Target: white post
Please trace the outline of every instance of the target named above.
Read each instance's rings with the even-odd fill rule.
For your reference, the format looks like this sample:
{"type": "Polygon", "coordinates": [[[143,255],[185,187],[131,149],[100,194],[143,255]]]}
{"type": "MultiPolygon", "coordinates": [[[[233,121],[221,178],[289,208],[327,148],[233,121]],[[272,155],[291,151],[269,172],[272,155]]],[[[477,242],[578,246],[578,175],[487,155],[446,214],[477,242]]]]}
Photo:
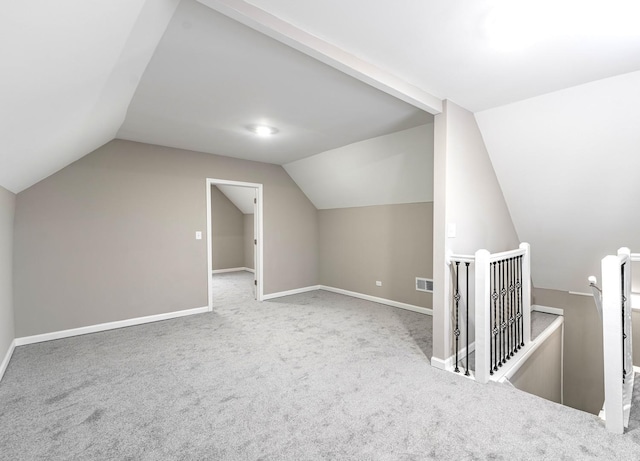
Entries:
{"type": "Polygon", "coordinates": [[[609,431],[620,434],[624,432],[622,397],[623,391],[622,381],[623,375],[623,355],[621,338],[622,330],[621,301],[621,282],[620,257],[611,255],[602,259],[602,284],[603,332],[604,376],[605,386],[605,410],[606,426],[609,431]]]}
{"type": "Polygon", "coordinates": [[[522,277],[521,284],[522,282],[523,320],[523,341],[525,345],[529,344],[531,340],[531,280],[530,257],[530,245],[525,242],[520,244],[519,248],[524,250],[524,254],[522,264],[522,277]]]}
{"type": "Polygon", "coordinates": [[[634,378],[633,360],[632,329],[631,287],[632,274],[631,253],[629,248],[623,247],[618,250],[618,257],[621,264],[623,264],[621,274],[624,278],[624,286],[621,282],[621,291],[624,298],[623,338],[624,344],[623,349],[624,353],[623,360],[623,371],[624,375],[623,388],[623,423],[624,427],[628,427],[632,398],[634,378]]]}
{"type": "Polygon", "coordinates": [[[475,252],[475,352],[476,356],[475,365],[475,377],[477,382],[486,383],[489,381],[490,373],[490,342],[491,338],[490,325],[490,262],[489,264],[490,253],[486,250],[482,249],[475,252]]]}

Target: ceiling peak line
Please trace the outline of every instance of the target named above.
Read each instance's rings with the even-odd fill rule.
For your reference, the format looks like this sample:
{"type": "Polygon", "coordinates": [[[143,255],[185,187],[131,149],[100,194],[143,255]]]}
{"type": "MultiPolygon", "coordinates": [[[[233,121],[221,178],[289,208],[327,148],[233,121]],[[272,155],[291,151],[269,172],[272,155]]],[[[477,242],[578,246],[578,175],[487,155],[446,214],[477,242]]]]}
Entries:
{"type": "Polygon", "coordinates": [[[442,110],[442,100],[394,75],[379,68],[345,51],[340,48],[305,31],[243,0],[196,0],[200,3],[216,11],[295,49],[375,88],[429,113],[433,115],[439,114],[442,110]]]}

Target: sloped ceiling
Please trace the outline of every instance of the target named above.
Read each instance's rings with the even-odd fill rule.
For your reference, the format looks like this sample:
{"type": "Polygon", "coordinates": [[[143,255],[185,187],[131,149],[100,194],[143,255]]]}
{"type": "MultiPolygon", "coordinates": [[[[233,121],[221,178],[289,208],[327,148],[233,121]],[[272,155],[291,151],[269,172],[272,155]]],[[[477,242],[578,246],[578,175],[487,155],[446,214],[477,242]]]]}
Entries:
{"type": "Polygon", "coordinates": [[[119,138],[193,150],[258,161],[281,164],[344,145],[423,124],[432,119],[430,115],[237,22],[197,2],[183,1],[176,12],[151,61],[133,98],[125,121],[118,133],[119,138]],[[279,128],[279,133],[267,139],[257,137],[245,127],[254,124],[265,124],[279,128]]]}
{"type": "Polygon", "coordinates": [[[615,254],[619,247],[626,246],[640,253],[640,215],[636,211],[640,196],[640,84],[640,72],[635,72],[552,93],[475,114],[520,239],[531,243],[533,280],[537,287],[583,292],[588,291],[587,276],[600,274],[600,261],[606,254],[615,254]]]}
{"type": "Polygon", "coordinates": [[[44,0],[11,0],[2,4],[0,18],[0,102],[0,184],[14,192],[18,192],[51,174],[114,138],[123,121],[139,80],[178,4],[178,0],[113,0],[101,2],[70,0],[55,2],[44,0]]]}
{"type": "Polygon", "coordinates": [[[284,165],[285,169],[318,209],[344,208],[388,204],[427,202],[433,201],[433,123],[370,139],[328,151],[284,165]]]}
{"type": "Polygon", "coordinates": [[[211,186],[216,187],[244,214],[254,214],[254,209],[255,189],[248,187],[223,185],[211,186]]]}
{"type": "MultiPolygon", "coordinates": [[[[252,4],[352,54],[361,58],[442,99],[448,99],[473,112],[498,106],[580,84],[640,69],[640,3],[636,0],[473,0],[420,0],[397,2],[385,0],[326,0],[319,2],[280,0],[247,0],[252,4]]],[[[208,3],[234,5],[242,2],[238,0],[209,0],[208,3]]]]}

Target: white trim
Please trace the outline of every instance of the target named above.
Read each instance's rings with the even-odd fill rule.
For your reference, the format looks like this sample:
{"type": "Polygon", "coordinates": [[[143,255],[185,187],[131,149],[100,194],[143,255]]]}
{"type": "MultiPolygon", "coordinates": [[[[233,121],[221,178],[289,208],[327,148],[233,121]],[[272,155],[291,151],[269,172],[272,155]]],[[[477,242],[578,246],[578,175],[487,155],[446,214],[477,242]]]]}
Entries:
{"type": "MultiPolygon", "coordinates": [[[[455,354],[453,354],[444,361],[444,365],[446,366],[446,369],[453,372],[455,363],[455,354]]],[[[463,347],[458,353],[458,363],[461,365],[467,365],[463,360],[466,354],[466,347],[463,347]]],[[[475,341],[469,345],[469,354],[470,354],[476,351],[475,345],[475,341]]],[[[474,371],[470,370],[471,373],[474,373],[474,371]]],[[[476,363],[477,361],[477,353],[476,355],[476,363]]]]}
{"type": "Polygon", "coordinates": [[[9,348],[0,366],[0,379],[1,381],[10,361],[16,346],[16,340],[14,339],[9,346],[9,348]]]}
{"type": "MultiPolygon", "coordinates": [[[[515,357],[515,361],[506,363],[508,364],[491,377],[491,381],[495,381],[502,383],[506,380],[511,380],[515,374],[531,356],[556,330],[564,325],[564,317],[559,317],[531,342],[524,346],[522,353],[519,352],[515,357]]],[[[561,381],[563,381],[563,377],[561,377],[561,381]]]]}
{"type": "Polygon", "coordinates": [[[391,300],[351,291],[338,288],[321,285],[316,285],[290,290],[263,295],[264,300],[272,299],[297,294],[318,290],[322,290],[336,293],[352,297],[366,300],[377,303],[399,308],[427,315],[433,315],[432,309],[413,305],[391,300]]]}
{"type": "Polygon", "coordinates": [[[569,291],[568,293],[574,295],[590,297],[593,297],[593,295],[592,293],[578,292],[573,291],[569,291]]]}
{"type": "Polygon", "coordinates": [[[321,285],[320,284],[319,289],[332,292],[370,301],[415,312],[428,315],[433,315],[433,309],[422,307],[409,304],[369,295],[332,287],[321,285]]]}
{"type": "Polygon", "coordinates": [[[314,286],[310,286],[286,291],[272,293],[263,295],[263,300],[268,300],[288,296],[307,292],[319,290],[321,288],[318,284],[314,286]]]}
{"type": "Polygon", "coordinates": [[[213,274],[225,273],[232,272],[241,272],[239,271],[256,272],[252,269],[251,269],[244,267],[236,267],[234,268],[221,269],[213,270],[210,272],[213,274]]]}
{"type": "Polygon", "coordinates": [[[533,305],[532,304],[531,309],[533,311],[550,314],[562,316],[564,315],[564,310],[560,308],[538,305],[533,305]]]}
{"type": "Polygon", "coordinates": [[[208,312],[208,306],[196,308],[146,316],[111,322],[104,323],[83,327],[42,334],[18,338],[15,339],[15,345],[20,346],[47,341],[65,338],[126,327],[149,323],[208,312]]]}
{"type": "Polygon", "coordinates": [[[634,364],[633,369],[635,373],[640,373],[640,366],[635,366],[634,364]]]}
{"type": "Polygon", "coordinates": [[[435,368],[447,371],[446,362],[446,361],[441,359],[434,356],[432,356],[431,359],[431,366],[435,368]]]}
{"type": "MultiPolygon", "coordinates": [[[[212,274],[213,269],[212,256],[212,243],[211,239],[212,227],[211,204],[211,187],[214,185],[226,185],[251,188],[254,188],[256,192],[256,204],[254,216],[254,224],[257,228],[255,255],[255,259],[256,263],[254,272],[256,275],[256,299],[261,302],[264,298],[264,293],[263,272],[264,268],[263,261],[264,237],[263,214],[263,184],[211,178],[206,178],[206,200],[207,232],[207,268],[208,274],[212,274]]],[[[208,310],[213,312],[213,280],[208,276],[208,310]]]]}
{"type": "Polygon", "coordinates": [[[630,301],[631,306],[632,310],[640,310],[640,293],[635,292],[631,292],[630,301]]]}
{"type": "Polygon", "coordinates": [[[432,114],[439,114],[442,110],[442,103],[441,99],[374,65],[334,45],[295,26],[244,0],[197,0],[201,3],[251,28],[317,60],[399,99],[432,114]]]}

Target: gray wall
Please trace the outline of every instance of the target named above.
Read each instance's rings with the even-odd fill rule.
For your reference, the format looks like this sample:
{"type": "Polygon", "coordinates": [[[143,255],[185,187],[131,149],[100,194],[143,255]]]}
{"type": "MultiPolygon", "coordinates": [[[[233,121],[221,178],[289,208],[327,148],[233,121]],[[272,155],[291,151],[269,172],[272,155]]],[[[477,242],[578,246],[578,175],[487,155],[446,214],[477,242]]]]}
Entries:
{"type": "Polygon", "coordinates": [[[211,208],[212,224],[211,229],[212,237],[212,270],[243,267],[244,261],[244,221],[243,214],[216,186],[211,186],[211,208]]]}
{"type": "Polygon", "coordinates": [[[3,361],[15,336],[14,331],[13,282],[12,283],[13,262],[13,239],[14,219],[15,195],[0,186],[0,364],[3,361]]]}
{"type": "Polygon", "coordinates": [[[564,309],[565,328],[564,333],[564,404],[591,413],[596,414],[601,410],[604,399],[604,380],[603,359],[602,324],[596,310],[593,298],[579,295],[572,295],[567,292],[534,288],[533,293],[533,300],[535,304],[560,308],[564,309]]]}
{"type": "Polygon", "coordinates": [[[320,284],[424,307],[432,307],[432,297],[430,293],[415,291],[415,276],[431,278],[433,263],[432,251],[433,203],[415,203],[325,210],[318,211],[320,245],[320,284]],[[377,280],[384,282],[381,288],[374,285],[377,280]]]}
{"type": "Polygon", "coordinates": [[[243,254],[244,262],[242,266],[251,269],[255,269],[254,265],[254,253],[255,249],[254,238],[254,214],[247,214],[243,215],[244,237],[244,244],[243,254]]]}
{"type": "Polygon", "coordinates": [[[317,210],[280,166],[120,140],[115,140],[17,195],[15,220],[14,287],[16,336],[20,337],[124,319],[207,306],[207,239],[196,240],[194,234],[197,229],[206,234],[206,177],[264,184],[264,276],[265,294],[293,289],[317,284],[317,210]]]}
{"type": "Polygon", "coordinates": [[[448,101],[443,101],[443,112],[435,117],[434,132],[434,270],[434,312],[433,357],[444,361],[452,354],[451,343],[445,340],[444,331],[451,331],[451,325],[447,322],[444,309],[448,309],[445,283],[447,267],[445,263],[445,255],[447,250],[460,254],[472,254],[482,248],[495,252],[518,248],[519,241],[506,203],[473,113],[466,110],[448,101]],[[455,223],[458,233],[455,238],[447,238],[447,223],[455,223]]]}
{"type": "Polygon", "coordinates": [[[517,388],[521,390],[558,403],[562,403],[562,326],[548,337],[544,342],[532,355],[515,374],[510,381],[517,388]]]}

